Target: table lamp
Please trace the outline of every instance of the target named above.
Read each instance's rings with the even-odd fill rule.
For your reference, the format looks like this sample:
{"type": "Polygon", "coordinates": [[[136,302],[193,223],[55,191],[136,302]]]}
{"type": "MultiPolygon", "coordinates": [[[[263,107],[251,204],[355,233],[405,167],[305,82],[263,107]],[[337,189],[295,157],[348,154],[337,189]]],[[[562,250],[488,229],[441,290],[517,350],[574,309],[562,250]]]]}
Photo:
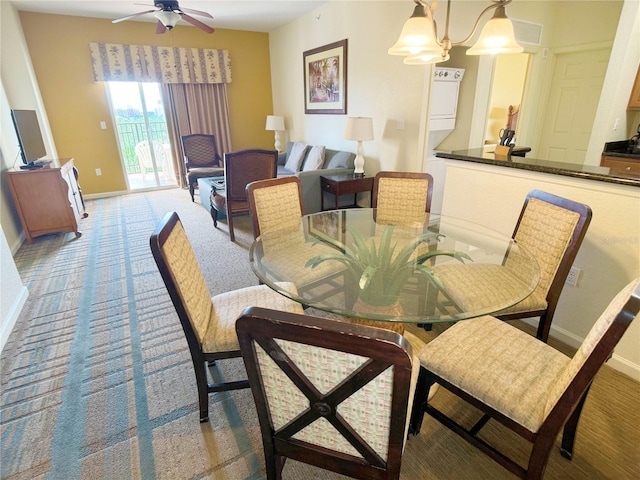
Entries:
{"type": "Polygon", "coordinates": [[[275,148],[279,153],[281,148],[280,139],[280,132],[285,130],[284,123],[284,119],[282,116],[268,115],[266,121],[266,125],[265,130],[275,132],[275,148]]]}
{"type": "Polygon", "coordinates": [[[360,177],[364,176],[364,162],[362,141],[373,140],[373,133],[372,118],[368,117],[348,117],[345,128],[344,139],[357,141],[357,146],[356,157],[354,163],[355,169],[354,174],[356,177],[360,177]]]}

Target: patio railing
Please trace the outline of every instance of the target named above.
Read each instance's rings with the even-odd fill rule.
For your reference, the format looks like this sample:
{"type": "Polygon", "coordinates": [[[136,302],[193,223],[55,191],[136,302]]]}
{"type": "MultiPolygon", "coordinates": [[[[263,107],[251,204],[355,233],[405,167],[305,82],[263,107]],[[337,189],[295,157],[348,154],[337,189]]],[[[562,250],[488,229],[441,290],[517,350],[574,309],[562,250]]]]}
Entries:
{"type": "MultiPolygon", "coordinates": [[[[140,173],[140,166],[135,151],[135,146],[140,142],[147,139],[147,132],[145,122],[122,122],[118,121],[116,125],[121,149],[124,160],[126,173],[131,174],[140,173]]],[[[160,143],[165,144],[169,143],[165,122],[149,122],[151,133],[151,139],[160,143]]]]}

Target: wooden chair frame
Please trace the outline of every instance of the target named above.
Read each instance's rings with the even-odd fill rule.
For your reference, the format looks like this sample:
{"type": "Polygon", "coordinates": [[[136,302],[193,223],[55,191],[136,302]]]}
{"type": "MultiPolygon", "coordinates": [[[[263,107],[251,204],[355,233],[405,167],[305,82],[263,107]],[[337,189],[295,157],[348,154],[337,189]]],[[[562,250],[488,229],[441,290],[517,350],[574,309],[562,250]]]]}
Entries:
{"type": "MultiPolygon", "coordinates": [[[[224,158],[225,192],[224,212],[226,214],[231,242],[235,240],[233,221],[233,214],[250,213],[246,187],[250,183],[258,180],[275,178],[277,174],[277,164],[278,154],[277,150],[248,149],[239,151],[225,153],[224,158]]],[[[215,228],[217,225],[218,210],[223,210],[220,206],[215,204],[214,198],[217,193],[214,189],[211,196],[211,213],[215,228]]]]}
{"type": "Polygon", "coordinates": [[[225,351],[209,353],[203,351],[182,299],[177,286],[169,268],[163,251],[163,247],[169,236],[180,220],[175,211],[167,214],[157,227],[150,238],[150,245],[153,256],[176,311],[184,332],[193,363],[196,378],[200,415],[200,422],[208,422],[208,397],[209,393],[247,388],[249,387],[248,380],[234,381],[209,384],[206,371],[207,363],[211,366],[218,360],[241,357],[240,350],[225,351]]]}
{"type": "MultiPolygon", "coordinates": [[[[255,240],[261,235],[261,231],[257,208],[255,200],[254,192],[259,189],[285,185],[289,183],[296,183],[301,214],[304,210],[301,182],[297,176],[286,176],[277,178],[261,180],[253,182],[247,185],[246,189],[254,237],[255,240]]],[[[314,282],[303,285],[298,285],[298,291],[300,294],[326,284],[330,284],[332,288],[328,289],[323,295],[314,297],[318,300],[334,295],[338,292],[343,291],[347,272],[345,268],[328,278],[326,277],[321,278],[314,282]]],[[[276,278],[279,276],[274,272],[272,277],[276,278]]]]}
{"type": "Polygon", "coordinates": [[[561,455],[568,459],[572,458],[577,426],[589,389],[595,376],[601,367],[611,356],[615,347],[640,310],[640,286],[637,286],[602,337],[552,409],[537,432],[533,432],[455,386],[445,379],[422,367],[415,396],[410,430],[410,434],[419,434],[424,411],[482,451],[495,461],[522,479],[541,479],[557,436],[563,428],[561,455]],[[533,444],[526,469],[477,436],[480,430],[491,419],[496,420],[533,444]],[[430,387],[436,382],[485,414],[472,428],[467,429],[427,402],[427,397],[430,387]]]}
{"type": "Polygon", "coordinates": [[[186,173],[186,178],[188,185],[190,194],[193,202],[198,178],[212,177],[223,173],[223,167],[221,163],[221,158],[218,152],[215,135],[209,134],[190,134],[181,137],[182,149],[184,158],[186,173]],[[198,154],[201,149],[208,149],[213,151],[214,158],[201,158],[198,154]],[[203,172],[195,173],[194,169],[203,169],[203,172]]]}
{"type": "Polygon", "coordinates": [[[390,331],[313,317],[251,307],[245,311],[235,324],[260,423],[268,479],[280,479],[285,461],[289,458],[355,478],[368,479],[399,478],[405,434],[406,419],[412,369],[410,345],[404,337],[390,331]],[[337,411],[338,405],[392,365],[393,367],[393,388],[389,442],[386,463],[337,411]],[[279,347],[274,338],[362,356],[368,358],[366,362],[326,394],[320,393],[290,357],[279,347]],[[279,430],[274,429],[257,355],[255,344],[260,345],[283,372],[309,400],[309,408],[279,430]],[[337,434],[342,435],[363,457],[342,453],[296,439],[292,437],[321,416],[334,426],[337,434]]]}

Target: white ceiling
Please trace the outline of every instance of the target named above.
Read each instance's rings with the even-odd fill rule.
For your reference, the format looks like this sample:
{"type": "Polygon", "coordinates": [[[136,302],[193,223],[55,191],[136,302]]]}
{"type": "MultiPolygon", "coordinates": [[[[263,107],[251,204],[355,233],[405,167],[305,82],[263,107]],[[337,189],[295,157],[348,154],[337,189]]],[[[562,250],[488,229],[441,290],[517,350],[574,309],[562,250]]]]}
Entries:
{"type": "MultiPolygon", "coordinates": [[[[238,0],[225,1],[209,0],[179,0],[180,7],[203,11],[212,15],[215,19],[193,16],[214,28],[269,32],[320,6],[328,1],[298,0],[260,0],[256,1],[238,0]]],[[[56,14],[114,19],[144,11],[154,9],[154,0],[10,0],[18,10],[56,14]]],[[[157,21],[151,13],[132,20],[153,22],[157,21]]],[[[182,20],[177,26],[190,25],[182,20]]]]}

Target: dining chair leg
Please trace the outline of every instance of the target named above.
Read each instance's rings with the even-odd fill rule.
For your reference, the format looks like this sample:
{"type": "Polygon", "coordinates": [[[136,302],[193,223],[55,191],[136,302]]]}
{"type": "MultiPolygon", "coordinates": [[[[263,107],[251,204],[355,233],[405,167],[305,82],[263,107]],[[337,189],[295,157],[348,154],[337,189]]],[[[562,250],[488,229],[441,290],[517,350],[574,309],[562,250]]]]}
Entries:
{"type": "Polygon", "coordinates": [[[420,431],[425,411],[424,409],[431,387],[435,382],[434,378],[422,367],[419,372],[419,376],[417,382],[415,391],[410,423],[409,428],[409,435],[418,435],[420,431]]]}
{"type": "Polygon", "coordinates": [[[573,450],[577,427],[580,418],[581,412],[587,397],[591,385],[586,390],[582,398],[577,405],[574,411],[567,422],[564,427],[561,446],[561,455],[565,458],[571,460],[573,455],[573,450]]]}

